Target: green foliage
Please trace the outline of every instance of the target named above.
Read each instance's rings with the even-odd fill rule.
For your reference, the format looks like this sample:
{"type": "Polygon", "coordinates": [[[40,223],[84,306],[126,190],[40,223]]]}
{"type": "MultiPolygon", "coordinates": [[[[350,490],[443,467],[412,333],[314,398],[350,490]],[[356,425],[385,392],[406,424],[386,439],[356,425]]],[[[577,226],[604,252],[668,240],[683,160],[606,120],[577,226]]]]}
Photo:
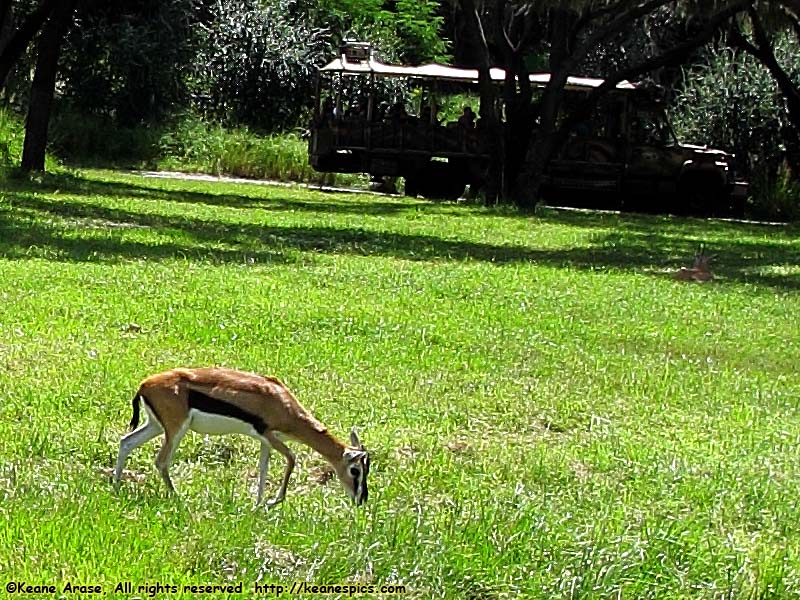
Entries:
{"type": "Polygon", "coordinates": [[[716,47],[710,50],[708,64],[686,69],[683,88],[675,99],[673,113],[677,130],[680,136],[686,139],[702,141],[715,146],[734,150],[748,170],[756,168],[762,164],[779,162],[782,150],[779,132],[784,122],[781,105],[776,101],[776,88],[768,72],[751,56],[722,47],[716,47]]]}
{"type": "Polygon", "coordinates": [[[448,60],[449,42],[441,36],[445,18],[440,14],[442,3],[432,0],[392,0],[387,2],[383,0],[322,0],[315,3],[316,7],[313,13],[317,22],[328,24],[332,42],[336,45],[346,38],[372,42],[379,50],[382,60],[417,63],[448,60]]]}
{"type": "Polygon", "coordinates": [[[365,187],[366,177],[359,175],[320,173],[313,170],[308,163],[308,142],[295,133],[257,134],[245,127],[231,128],[207,123],[195,117],[186,117],[163,132],[158,142],[158,158],[153,161],[154,166],[160,169],[299,183],[365,187]]]}
{"type": "Polygon", "coordinates": [[[446,40],[441,38],[441,30],[444,20],[438,13],[441,4],[435,0],[397,0],[395,4],[395,20],[398,36],[404,43],[403,60],[412,63],[418,63],[432,61],[442,62],[446,60],[448,45],[446,40]]]}
{"type": "MultiPolygon", "coordinates": [[[[85,175],[4,186],[0,192],[0,280],[14,283],[0,288],[0,565],[19,582],[100,584],[109,599],[116,581],[213,584],[244,582],[244,597],[255,597],[253,583],[404,583],[410,598],[494,600],[592,598],[793,598],[800,585],[799,443],[800,235],[790,227],[544,210],[534,220],[474,207],[361,195],[334,195],[293,188],[185,182],[90,172],[85,175]],[[253,511],[258,445],[246,437],[185,436],[171,470],[183,502],[167,497],[154,465],[155,441],[134,452],[118,494],[106,477],[130,417],[130,399],[143,376],[172,366],[218,364],[279,375],[328,428],[341,437],[354,423],[373,454],[369,503],[356,511],[335,480],[322,484],[324,461],[297,443],[298,463],[284,506],[253,511]],[[670,274],[688,263],[701,242],[715,255],[715,281],[703,286],[675,283],[670,274]]],[[[282,465],[274,457],[268,486],[275,490],[282,465]]]]}
{"type": "Polygon", "coordinates": [[[294,134],[256,135],[246,128],[226,129],[219,125],[210,125],[198,119],[188,118],[179,122],[177,127],[162,135],[159,144],[159,168],[186,171],[194,171],[218,175],[223,174],[251,178],[310,183],[331,183],[334,176],[317,173],[308,165],[307,142],[294,134]]]}
{"type": "Polygon", "coordinates": [[[61,98],[79,112],[111,117],[123,127],[164,119],[188,100],[185,75],[195,52],[193,13],[194,0],[177,0],[166,2],[155,0],[140,0],[118,4],[92,0],[83,4],[75,25],[69,31],[63,47],[60,75],[61,81],[61,98]]]}
{"type": "MultiPolygon", "coordinates": [[[[23,120],[8,109],[0,108],[0,180],[13,174],[19,166],[23,150],[25,132],[23,120]]],[[[45,166],[47,171],[56,171],[60,170],[60,164],[54,156],[48,153],[45,158],[45,166]]]]}
{"type": "Polygon", "coordinates": [[[49,146],[55,154],[74,164],[107,166],[128,166],[144,164],[157,159],[158,141],[162,133],[162,126],[151,124],[142,124],[134,126],[124,126],[109,115],[101,114],[89,114],[80,112],[73,107],[67,110],[62,106],[52,118],[49,136],[49,146]]]}
{"type": "Polygon", "coordinates": [[[269,131],[289,129],[306,121],[310,113],[315,69],[332,57],[340,41],[349,36],[374,42],[385,59],[412,61],[442,59],[448,46],[438,33],[444,19],[438,13],[438,3],[432,0],[421,2],[402,0],[385,9],[381,1],[342,3],[325,0],[181,0],[166,3],[153,0],[137,0],[120,8],[95,0],[87,0],[64,44],[61,99],[80,112],[112,118],[123,127],[166,120],[174,114],[189,110],[200,111],[212,120],[269,131]]]}
{"type": "Polygon", "coordinates": [[[195,98],[201,110],[232,125],[247,125],[270,131],[290,127],[312,106],[314,72],[332,51],[322,28],[313,24],[295,0],[225,0],[215,4],[203,25],[200,51],[195,60],[195,73],[192,87],[195,98]]]}
{"type": "MultiPolygon", "coordinates": [[[[314,171],[308,164],[307,141],[295,133],[258,134],[246,127],[229,128],[206,122],[196,116],[185,116],[160,126],[121,127],[112,119],[102,116],[83,116],[73,111],[60,111],[51,127],[51,148],[54,154],[76,165],[133,168],[150,168],[316,184],[365,186],[366,178],[360,175],[324,174],[314,171]]],[[[24,135],[19,121],[11,121],[11,126],[5,125],[8,115],[0,111],[0,126],[4,134],[0,139],[0,156],[9,155],[11,164],[17,164],[24,135]]]]}
{"type": "MultiPolygon", "coordinates": [[[[768,71],[751,55],[717,46],[709,48],[708,62],[686,70],[682,89],[675,98],[672,115],[679,137],[687,141],[706,144],[736,152],[739,173],[753,182],[753,211],[759,215],[780,218],[780,214],[771,214],[770,206],[776,206],[776,194],[787,193],[788,187],[776,188],[778,170],[784,157],[781,131],[788,123],[782,99],[768,71]]],[[[800,74],[800,47],[794,38],[783,36],[776,47],[780,61],[792,71],[800,74]]],[[[788,204],[794,201],[790,194],[784,199],[788,204]]],[[[779,213],[787,214],[783,208],[779,213]]]]}
{"type": "MultiPolygon", "coordinates": [[[[755,180],[755,194],[752,210],[754,216],[762,219],[784,221],[800,221],[800,182],[794,178],[788,169],[781,165],[778,169],[776,175],[767,181],[755,180]]],[[[756,177],[767,175],[762,173],[756,173],[756,177]]]]}
{"type": "Polygon", "coordinates": [[[14,117],[12,113],[5,109],[0,109],[0,169],[8,169],[19,165],[24,141],[24,127],[22,121],[14,117]]]}

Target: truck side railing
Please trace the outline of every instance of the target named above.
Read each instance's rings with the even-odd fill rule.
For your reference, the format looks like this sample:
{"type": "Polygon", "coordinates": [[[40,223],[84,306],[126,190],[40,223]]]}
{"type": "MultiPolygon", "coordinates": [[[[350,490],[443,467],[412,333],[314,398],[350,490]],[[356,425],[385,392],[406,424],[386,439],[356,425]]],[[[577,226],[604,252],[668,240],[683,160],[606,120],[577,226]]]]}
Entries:
{"type": "Polygon", "coordinates": [[[331,117],[316,124],[312,129],[315,138],[312,144],[312,153],[319,154],[343,150],[384,153],[389,152],[429,154],[433,157],[482,157],[486,155],[485,146],[482,142],[482,137],[477,129],[466,129],[456,126],[447,126],[425,123],[419,119],[411,118],[401,121],[390,120],[373,122],[357,118],[335,118],[331,117]]]}

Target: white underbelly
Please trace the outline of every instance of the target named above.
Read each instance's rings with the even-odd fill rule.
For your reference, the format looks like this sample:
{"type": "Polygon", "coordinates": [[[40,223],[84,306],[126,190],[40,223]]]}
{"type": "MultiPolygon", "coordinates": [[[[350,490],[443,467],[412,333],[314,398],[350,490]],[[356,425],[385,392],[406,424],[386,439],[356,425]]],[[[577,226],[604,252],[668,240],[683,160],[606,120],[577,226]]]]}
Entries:
{"type": "Polygon", "coordinates": [[[191,419],[190,424],[190,430],[203,434],[221,435],[238,433],[250,436],[257,436],[257,433],[251,424],[242,420],[213,413],[207,413],[195,409],[189,411],[191,419]]]}

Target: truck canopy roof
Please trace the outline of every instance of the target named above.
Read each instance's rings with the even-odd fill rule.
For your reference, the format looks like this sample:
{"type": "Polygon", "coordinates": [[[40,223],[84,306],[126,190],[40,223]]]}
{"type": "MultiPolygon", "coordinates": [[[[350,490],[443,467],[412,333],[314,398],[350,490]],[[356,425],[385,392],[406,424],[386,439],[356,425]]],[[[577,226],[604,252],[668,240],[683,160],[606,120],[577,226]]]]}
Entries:
{"type": "MultiPolygon", "coordinates": [[[[388,77],[406,77],[466,83],[478,83],[478,70],[453,67],[436,63],[432,63],[415,66],[406,66],[386,64],[372,58],[356,62],[347,61],[342,56],[319,68],[320,72],[333,73],[339,73],[347,75],[367,75],[372,74],[388,77]]],[[[569,90],[584,91],[599,87],[605,80],[598,78],[579,77],[569,76],[565,88],[569,90]]],[[[532,84],[537,87],[544,87],[550,81],[550,73],[532,73],[528,76],[532,84]]],[[[500,68],[491,68],[490,73],[491,79],[499,83],[505,80],[505,70],[500,68]]],[[[637,90],[639,85],[627,81],[622,81],[615,87],[620,90],[637,90]]]]}

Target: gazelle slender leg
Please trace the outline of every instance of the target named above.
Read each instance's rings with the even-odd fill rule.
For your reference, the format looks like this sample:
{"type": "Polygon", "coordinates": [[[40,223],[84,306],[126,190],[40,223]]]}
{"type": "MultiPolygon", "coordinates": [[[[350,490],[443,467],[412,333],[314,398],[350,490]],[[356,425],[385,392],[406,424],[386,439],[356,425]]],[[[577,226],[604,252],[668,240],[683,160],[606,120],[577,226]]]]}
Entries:
{"type": "Polygon", "coordinates": [[[165,429],[165,440],[156,458],[156,466],[160,473],[169,491],[174,494],[177,494],[168,472],[174,453],[183,437],[188,429],[190,422],[188,418],[177,431],[171,432],[165,429]]]}
{"type": "Polygon", "coordinates": [[[149,441],[162,433],[162,429],[158,423],[153,419],[149,419],[146,423],[134,431],[124,436],[121,441],[116,465],[114,473],[114,485],[118,488],[120,484],[120,480],[124,465],[128,457],[133,450],[149,441]]]}
{"type": "Polygon", "coordinates": [[[259,480],[257,502],[256,506],[260,506],[262,502],[270,460],[271,446],[268,442],[262,440],[261,443],[260,459],[259,464],[259,480]]]}
{"type": "Polygon", "coordinates": [[[282,454],[286,459],[286,465],[281,485],[275,498],[271,500],[266,504],[269,506],[273,506],[283,501],[285,498],[289,480],[295,466],[296,460],[294,453],[279,439],[271,432],[268,431],[264,433],[272,447],[282,454]]]}

